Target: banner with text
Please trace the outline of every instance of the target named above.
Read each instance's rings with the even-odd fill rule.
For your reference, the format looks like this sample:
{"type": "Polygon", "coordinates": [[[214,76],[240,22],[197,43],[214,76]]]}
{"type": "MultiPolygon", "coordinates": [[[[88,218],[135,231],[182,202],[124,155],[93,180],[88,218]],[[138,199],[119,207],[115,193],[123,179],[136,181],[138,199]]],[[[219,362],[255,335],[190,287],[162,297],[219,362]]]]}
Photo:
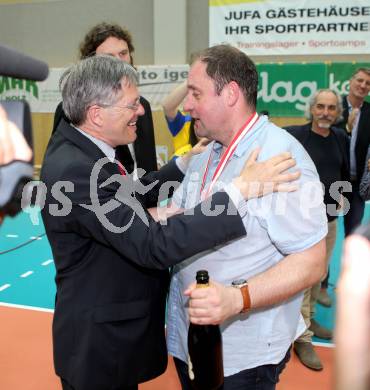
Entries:
{"type": "MultiPolygon", "coordinates": [[[[370,67],[370,63],[319,63],[303,64],[288,63],[284,64],[261,64],[257,65],[259,77],[259,83],[257,105],[258,111],[267,110],[271,116],[282,117],[295,116],[302,116],[305,111],[306,103],[316,90],[324,88],[329,88],[335,90],[341,95],[348,94],[349,88],[349,80],[355,70],[361,67],[370,67]]],[[[366,100],[370,101],[370,94],[366,100]]]]}
{"type": "Polygon", "coordinates": [[[329,2],[320,0],[209,0],[209,34],[210,46],[221,43],[228,43],[244,51],[249,55],[290,55],[343,54],[365,54],[370,53],[370,5],[368,0],[337,0],[329,2]]]}
{"type": "MultiPolygon", "coordinates": [[[[59,90],[59,80],[65,69],[63,68],[51,68],[47,80],[40,82],[21,80],[0,76],[0,100],[18,100],[22,99],[27,100],[30,104],[32,112],[42,112],[46,113],[55,111],[56,107],[61,100],[61,94],[59,90]]],[[[153,110],[160,109],[160,102],[177,84],[187,79],[189,65],[162,65],[160,66],[137,66],[139,77],[139,88],[140,92],[151,104],[153,110]]]]}
{"type": "MultiPolygon", "coordinates": [[[[261,64],[257,65],[259,81],[257,107],[258,111],[267,110],[271,116],[302,116],[308,99],[317,89],[324,88],[334,89],[342,95],[348,93],[349,79],[355,70],[360,67],[370,67],[370,63],[312,63],[308,64],[296,63],[286,63],[284,64],[261,64]]],[[[48,78],[45,82],[38,82],[14,79],[9,77],[0,77],[0,100],[15,100],[26,99],[30,104],[32,112],[46,113],[55,111],[57,105],[61,100],[61,95],[58,87],[59,79],[64,70],[63,68],[52,68],[48,78]]],[[[186,79],[188,75],[188,65],[179,65],[173,66],[164,65],[160,66],[138,66],[140,84],[139,89],[141,94],[150,101],[153,110],[161,110],[160,102],[176,85],[186,79]]]]}

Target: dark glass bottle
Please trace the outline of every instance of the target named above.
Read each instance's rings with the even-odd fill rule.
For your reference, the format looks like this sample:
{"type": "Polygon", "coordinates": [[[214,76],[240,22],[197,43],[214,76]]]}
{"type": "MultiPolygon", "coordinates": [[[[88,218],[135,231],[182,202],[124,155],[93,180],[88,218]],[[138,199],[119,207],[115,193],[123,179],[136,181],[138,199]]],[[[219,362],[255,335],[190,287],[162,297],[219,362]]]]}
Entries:
{"type": "MultiPolygon", "coordinates": [[[[218,325],[199,325],[190,323],[188,334],[189,368],[189,375],[193,388],[197,390],[215,390],[220,388],[223,384],[224,380],[223,365],[222,342],[222,338],[220,329],[218,325]]],[[[201,270],[196,273],[197,288],[208,287],[209,283],[209,278],[208,271],[201,270]]]]}

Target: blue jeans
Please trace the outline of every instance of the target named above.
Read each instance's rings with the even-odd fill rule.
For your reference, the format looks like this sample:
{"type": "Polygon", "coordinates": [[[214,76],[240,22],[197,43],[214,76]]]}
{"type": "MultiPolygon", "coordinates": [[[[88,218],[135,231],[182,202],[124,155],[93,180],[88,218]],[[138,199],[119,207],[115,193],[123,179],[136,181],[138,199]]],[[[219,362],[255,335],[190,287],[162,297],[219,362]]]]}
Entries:
{"type": "MultiPolygon", "coordinates": [[[[278,383],[280,375],[290,358],[290,347],[285,356],[279,364],[269,364],[241,371],[233,375],[224,378],[224,386],[218,390],[275,390],[276,384],[278,383]]],[[[180,359],[174,358],[174,360],[178,375],[182,386],[182,390],[192,390],[192,386],[188,376],[188,365],[180,359]]]]}

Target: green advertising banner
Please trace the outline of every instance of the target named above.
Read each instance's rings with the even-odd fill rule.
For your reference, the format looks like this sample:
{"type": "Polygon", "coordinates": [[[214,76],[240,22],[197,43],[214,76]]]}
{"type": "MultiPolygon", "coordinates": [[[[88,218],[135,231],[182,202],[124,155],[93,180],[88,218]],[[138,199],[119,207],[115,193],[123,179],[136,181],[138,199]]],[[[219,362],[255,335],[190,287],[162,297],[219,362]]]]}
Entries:
{"type": "MultiPolygon", "coordinates": [[[[318,89],[329,88],[336,90],[340,95],[348,94],[349,80],[356,69],[363,67],[370,67],[370,63],[270,63],[268,64],[257,64],[259,79],[257,107],[258,112],[266,109],[272,117],[303,117],[308,98],[318,89]]],[[[57,105],[60,101],[61,97],[58,85],[60,77],[64,73],[64,68],[51,68],[48,79],[43,82],[21,80],[0,76],[0,100],[27,100],[30,104],[32,112],[54,112],[57,105]]],[[[180,83],[188,77],[188,65],[170,65],[138,66],[139,82],[140,93],[150,102],[153,110],[162,110],[161,102],[179,82],[180,83]]]]}
{"type": "MultiPolygon", "coordinates": [[[[361,68],[370,68],[370,63],[363,63],[358,62],[354,63],[330,63],[327,65],[328,69],[328,76],[329,78],[328,83],[328,87],[335,90],[342,95],[348,93],[349,87],[349,80],[356,69],[361,68]]],[[[370,101],[370,96],[365,100],[370,101]]]]}
{"type": "Polygon", "coordinates": [[[306,103],[308,99],[317,89],[326,88],[327,82],[327,65],[320,63],[314,64],[261,64],[257,66],[259,77],[259,82],[257,106],[258,111],[267,110],[271,116],[301,116],[305,109],[306,103]]]}
{"type": "MultiPolygon", "coordinates": [[[[281,117],[296,117],[303,116],[308,99],[317,89],[328,88],[332,89],[343,95],[348,94],[349,83],[349,79],[356,69],[363,67],[370,68],[370,63],[299,63],[283,63],[279,64],[258,64],[257,67],[259,78],[257,109],[259,112],[263,110],[268,111],[270,116],[281,117]]],[[[365,100],[370,101],[370,96],[365,100]]]]}

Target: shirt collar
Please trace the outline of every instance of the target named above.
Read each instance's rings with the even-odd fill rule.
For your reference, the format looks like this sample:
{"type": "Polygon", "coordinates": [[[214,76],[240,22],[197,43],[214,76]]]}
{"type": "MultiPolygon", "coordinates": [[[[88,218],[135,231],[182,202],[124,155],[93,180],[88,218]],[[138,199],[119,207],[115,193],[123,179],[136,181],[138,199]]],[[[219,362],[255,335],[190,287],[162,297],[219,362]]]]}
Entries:
{"type": "MultiPolygon", "coordinates": [[[[250,145],[249,138],[264,124],[269,120],[266,116],[259,116],[251,131],[240,141],[236,148],[232,157],[240,157],[244,155],[246,150],[248,150],[248,149],[250,145]]],[[[214,142],[212,146],[212,150],[216,153],[220,154],[222,149],[223,145],[217,141],[214,141],[214,142]]]]}
{"type": "Polygon", "coordinates": [[[240,141],[235,150],[234,155],[234,156],[239,158],[240,157],[244,155],[245,155],[246,151],[250,148],[251,142],[250,140],[254,135],[268,120],[269,119],[265,116],[259,116],[256,122],[253,127],[247,135],[242,139],[240,141]]]}
{"type": "MultiPolygon", "coordinates": [[[[347,102],[348,106],[350,112],[353,108],[348,98],[348,95],[347,97],[346,100],[347,98],[347,102]]],[[[361,109],[363,105],[363,103],[362,103],[359,108],[361,111],[361,109]]]]}
{"type": "Polygon", "coordinates": [[[223,146],[220,142],[216,141],[215,140],[212,146],[212,149],[215,153],[220,154],[223,147],[223,146]]]}
{"type": "Polygon", "coordinates": [[[84,136],[93,142],[104,154],[112,162],[114,162],[115,158],[115,149],[111,146],[107,144],[107,143],[101,140],[96,138],[82,130],[72,125],[72,126],[84,136]]]}

